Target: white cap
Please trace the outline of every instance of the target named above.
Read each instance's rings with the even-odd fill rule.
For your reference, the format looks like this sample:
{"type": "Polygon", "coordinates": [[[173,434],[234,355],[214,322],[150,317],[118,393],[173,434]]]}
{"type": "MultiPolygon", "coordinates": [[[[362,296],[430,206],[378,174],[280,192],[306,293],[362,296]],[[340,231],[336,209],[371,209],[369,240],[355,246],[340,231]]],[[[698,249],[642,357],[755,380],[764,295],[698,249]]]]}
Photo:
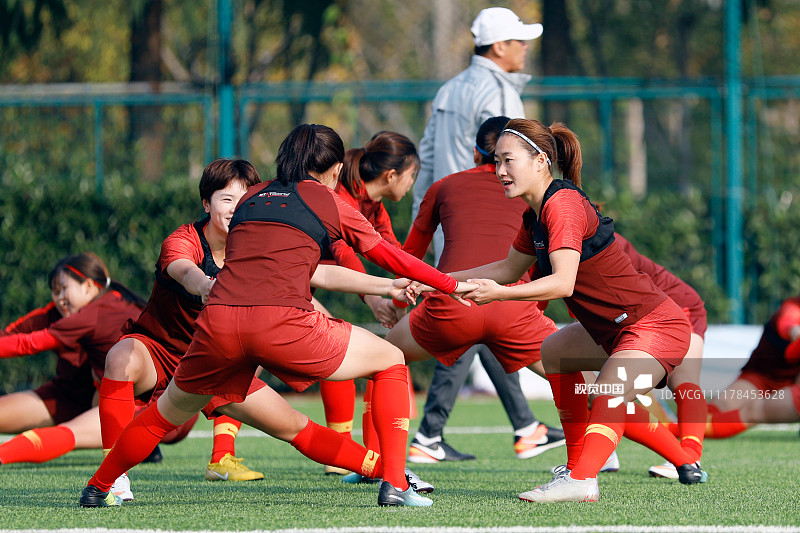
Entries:
{"type": "Polygon", "coordinates": [[[524,24],[514,12],[506,8],[498,7],[490,7],[482,10],[475,19],[471,27],[471,31],[474,37],[475,46],[484,46],[503,41],[514,40],[526,41],[535,39],[541,36],[543,32],[543,24],[524,24]]]}

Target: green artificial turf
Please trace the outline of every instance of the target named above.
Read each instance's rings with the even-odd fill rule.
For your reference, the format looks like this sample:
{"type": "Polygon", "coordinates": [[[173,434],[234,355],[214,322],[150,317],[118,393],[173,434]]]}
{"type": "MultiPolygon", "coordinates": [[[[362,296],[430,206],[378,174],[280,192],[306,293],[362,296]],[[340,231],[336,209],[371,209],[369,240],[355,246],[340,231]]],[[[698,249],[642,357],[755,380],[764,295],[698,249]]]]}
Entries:
{"type": "MultiPolygon", "coordinates": [[[[683,486],[676,481],[649,478],[647,468],[664,461],[651,451],[625,440],[618,449],[622,465],[619,472],[600,476],[600,502],[592,504],[532,504],[519,501],[516,494],[550,480],[549,468],[566,460],[563,447],[524,461],[514,458],[511,428],[497,398],[460,398],[445,434],[455,448],[479,456],[474,462],[408,465],[436,487],[432,509],[389,509],[376,506],[378,485],[344,485],[338,476],[324,476],[322,467],[306,459],[286,443],[253,434],[246,426],[237,442],[237,455],[244,457],[246,464],[267,474],[263,482],[205,482],[202,475],[210,454],[211,438],[191,438],[172,446],[162,446],[163,463],[140,465],[130,471],[135,499],[119,508],[83,509],[78,507],[79,494],[99,462],[100,450],[80,450],[42,465],[20,464],[0,466],[0,529],[112,528],[228,531],[261,529],[401,526],[413,528],[457,526],[490,527],[579,525],[590,526],[626,524],[637,526],[719,525],[800,525],[800,508],[796,482],[800,471],[800,440],[796,431],[753,430],[732,439],[707,441],[703,465],[711,477],[705,485],[683,486]]],[[[318,422],[324,421],[318,396],[296,396],[289,401],[318,422]]],[[[530,403],[538,417],[547,422],[557,421],[553,402],[537,401],[530,403]]],[[[211,425],[203,419],[195,428],[209,432],[211,425]]],[[[413,421],[410,438],[419,420],[413,421]]]]}

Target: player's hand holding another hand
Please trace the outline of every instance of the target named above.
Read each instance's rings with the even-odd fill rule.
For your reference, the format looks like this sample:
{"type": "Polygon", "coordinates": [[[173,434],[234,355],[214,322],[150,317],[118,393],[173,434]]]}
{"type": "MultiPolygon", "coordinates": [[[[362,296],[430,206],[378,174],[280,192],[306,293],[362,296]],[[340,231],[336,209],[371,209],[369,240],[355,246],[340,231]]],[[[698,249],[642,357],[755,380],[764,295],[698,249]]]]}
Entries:
{"type": "Polygon", "coordinates": [[[465,300],[469,300],[473,301],[479,305],[482,305],[494,301],[503,299],[503,291],[507,288],[490,279],[470,279],[466,282],[475,288],[460,296],[465,300]]]}
{"type": "Polygon", "coordinates": [[[471,306],[470,302],[464,299],[465,295],[470,293],[479,287],[470,281],[466,282],[459,282],[456,288],[450,295],[454,299],[466,306],[471,306]]]}

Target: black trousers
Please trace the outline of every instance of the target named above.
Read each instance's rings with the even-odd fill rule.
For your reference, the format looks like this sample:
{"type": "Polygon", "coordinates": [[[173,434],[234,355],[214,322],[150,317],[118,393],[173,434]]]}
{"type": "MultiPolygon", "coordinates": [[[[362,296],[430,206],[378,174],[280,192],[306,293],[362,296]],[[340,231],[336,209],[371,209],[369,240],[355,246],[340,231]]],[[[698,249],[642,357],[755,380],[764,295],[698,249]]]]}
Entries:
{"type": "Polygon", "coordinates": [[[476,354],[480,357],[481,362],[495,387],[512,425],[515,430],[531,425],[537,420],[521,390],[519,372],[507,374],[490,350],[483,344],[472,347],[459,358],[453,366],[449,367],[437,362],[425,405],[423,418],[419,430],[422,434],[428,437],[441,436],[445,425],[453,408],[459,392],[466,380],[472,363],[476,354]]]}

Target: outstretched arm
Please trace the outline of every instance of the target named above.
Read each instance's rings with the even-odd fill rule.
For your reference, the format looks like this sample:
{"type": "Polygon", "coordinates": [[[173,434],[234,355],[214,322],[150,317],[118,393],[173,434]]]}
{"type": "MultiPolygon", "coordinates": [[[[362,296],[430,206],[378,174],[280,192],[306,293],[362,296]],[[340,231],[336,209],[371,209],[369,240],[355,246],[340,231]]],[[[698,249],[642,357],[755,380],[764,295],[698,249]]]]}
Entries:
{"type": "Polygon", "coordinates": [[[208,278],[204,272],[191,260],[182,258],[172,261],[165,270],[168,275],[173,279],[177,281],[191,294],[200,296],[204,304],[207,302],[209,293],[214,284],[215,280],[208,278]]]}
{"type": "Polygon", "coordinates": [[[361,294],[369,294],[381,296],[390,296],[400,301],[412,301],[407,297],[405,289],[411,281],[403,278],[397,279],[391,279],[374,276],[336,265],[319,264],[311,280],[311,285],[315,287],[333,291],[361,294]]]}
{"type": "Polygon", "coordinates": [[[14,334],[0,337],[0,358],[9,358],[35,354],[44,351],[62,349],[66,347],[46,329],[42,329],[29,333],[14,334]]]}
{"type": "MultiPolygon", "coordinates": [[[[568,297],[573,293],[578,267],[580,263],[580,253],[567,247],[550,252],[549,256],[553,270],[552,274],[524,284],[509,286],[501,285],[493,279],[479,279],[471,278],[467,281],[479,284],[479,288],[462,296],[481,304],[497,300],[516,300],[533,301],[550,300],[568,297]]],[[[502,261],[486,266],[491,268],[502,261]]],[[[517,268],[524,263],[516,262],[517,268]]],[[[500,278],[504,280],[509,278],[500,278]]]]}

